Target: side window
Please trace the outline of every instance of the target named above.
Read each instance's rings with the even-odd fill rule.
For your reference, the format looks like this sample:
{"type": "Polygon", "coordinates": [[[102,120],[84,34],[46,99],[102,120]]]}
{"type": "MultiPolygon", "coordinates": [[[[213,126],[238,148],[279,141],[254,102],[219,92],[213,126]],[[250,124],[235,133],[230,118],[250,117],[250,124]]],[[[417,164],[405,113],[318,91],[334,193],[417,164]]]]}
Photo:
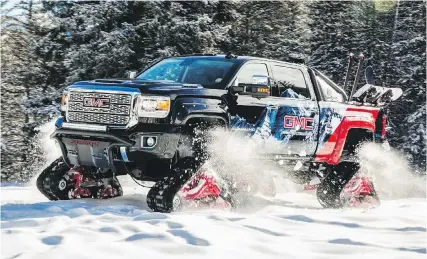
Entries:
{"type": "Polygon", "coordinates": [[[296,68],[274,65],[273,68],[274,75],[278,88],[278,96],[281,97],[291,98],[310,99],[310,93],[308,88],[302,71],[296,68]]]}
{"type": "Polygon", "coordinates": [[[243,83],[252,84],[254,79],[253,78],[254,75],[263,76],[268,76],[268,72],[267,67],[265,64],[247,64],[243,66],[243,67],[238,73],[238,74],[237,78],[233,85],[238,85],[239,83],[243,83]]]}
{"type": "Polygon", "coordinates": [[[343,102],[345,98],[342,94],[338,92],[331,86],[319,76],[316,76],[317,81],[324,95],[326,101],[339,102],[343,102]]]}

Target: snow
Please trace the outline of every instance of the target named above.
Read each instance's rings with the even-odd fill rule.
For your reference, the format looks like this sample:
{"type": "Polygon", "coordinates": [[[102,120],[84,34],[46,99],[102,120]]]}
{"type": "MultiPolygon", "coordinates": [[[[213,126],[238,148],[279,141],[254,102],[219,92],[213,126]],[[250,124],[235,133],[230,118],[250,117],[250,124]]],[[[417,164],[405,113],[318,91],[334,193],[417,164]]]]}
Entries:
{"type": "MultiPolygon", "coordinates": [[[[425,258],[427,235],[427,207],[425,179],[414,178],[398,152],[385,152],[378,147],[367,145],[360,151],[365,170],[373,172],[377,191],[382,199],[381,206],[374,208],[349,208],[337,210],[321,208],[313,193],[301,192],[302,188],[276,176],[277,195],[273,198],[256,196],[245,202],[245,206],[234,211],[214,210],[188,210],[167,214],[154,213],[148,209],[145,199],[148,189],[138,186],[128,177],[121,177],[125,196],[109,200],[95,200],[49,201],[36,189],[34,179],[29,185],[0,185],[1,213],[1,258],[29,258],[33,259],[60,258],[139,258],[246,258],[347,258],[425,258]]],[[[226,157],[241,169],[249,160],[225,144],[230,144],[238,150],[250,150],[246,142],[235,137],[229,142],[222,139],[210,147],[219,158],[226,157]]],[[[48,136],[55,124],[51,122],[41,127],[39,136],[48,163],[56,159],[59,150],[48,136]]],[[[267,169],[265,164],[251,160],[251,167],[267,169]]],[[[260,178],[253,175],[247,175],[255,182],[260,178]]],[[[246,166],[247,172],[251,170],[246,166]]]]}
{"type": "Polygon", "coordinates": [[[411,198],[383,201],[379,208],[357,208],[337,210],[322,209],[313,195],[309,193],[287,192],[278,193],[274,199],[255,197],[246,208],[233,211],[210,210],[200,211],[185,211],[168,214],[153,213],[146,207],[145,196],[148,189],[133,185],[129,181],[125,181],[124,186],[125,196],[110,200],[82,200],[49,202],[32,186],[12,186],[0,187],[1,195],[1,258],[164,258],[344,258],[415,258],[425,258],[426,248],[426,217],[427,203],[425,198],[411,198]]]}

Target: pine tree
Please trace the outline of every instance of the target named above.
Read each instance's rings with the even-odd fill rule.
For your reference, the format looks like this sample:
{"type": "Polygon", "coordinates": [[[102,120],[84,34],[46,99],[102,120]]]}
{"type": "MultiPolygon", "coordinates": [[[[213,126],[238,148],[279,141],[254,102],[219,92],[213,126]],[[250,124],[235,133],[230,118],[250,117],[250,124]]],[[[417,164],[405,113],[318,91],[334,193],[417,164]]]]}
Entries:
{"type": "Polygon", "coordinates": [[[128,2],[80,2],[73,4],[70,8],[70,12],[74,15],[66,17],[57,17],[58,21],[68,46],[67,51],[63,53],[63,64],[66,69],[67,75],[65,83],[69,84],[75,81],[109,77],[118,77],[123,76],[125,70],[128,66],[130,57],[134,54],[132,48],[132,44],[136,36],[134,27],[127,22],[128,2]]]}
{"type": "MultiPolygon", "coordinates": [[[[26,115],[21,109],[21,102],[24,96],[25,88],[14,83],[16,79],[14,75],[16,72],[15,68],[19,65],[20,60],[14,55],[15,49],[18,45],[14,44],[17,39],[23,39],[22,31],[16,30],[7,25],[2,27],[1,44],[1,76],[2,80],[1,85],[1,146],[1,181],[19,181],[21,176],[19,172],[23,168],[25,161],[22,152],[27,148],[23,140],[27,137],[22,127],[25,123],[26,119],[26,115]]],[[[11,22],[4,18],[3,15],[3,22],[11,22]]]]}
{"type": "Polygon", "coordinates": [[[9,181],[25,181],[30,178],[26,170],[26,165],[30,159],[33,146],[31,141],[33,130],[31,126],[33,119],[30,112],[24,109],[25,105],[33,92],[33,88],[37,86],[37,81],[40,77],[40,67],[32,52],[32,47],[35,41],[34,32],[34,22],[36,18],[36,6],[33,1],[15,3],[6,13],[2,13],[3,17],[2,44],[2,93],[1,97],[2,125],[2,179],[9,181]],[[17,10],[18,15],[11,15],[17,10]]]}
{"type": "Polygon", "coordinates": [[[141,20],[144,26],[140,26],[137,32],[144,41],[145,50],[150,50],[146,53],[151,60],[167,56],[179,55],[195,53],[214,53],[221,52],[220,48],[225,44],[228,28],[224,23],[228,18],[224,15],[229,15],[223,8],[224,3],[218,2],[165,2],[153,4],[151,12],[141,20]],[[223,14],[219,14],[222,10],[223,14]]]}
{"type": "Polygon", "coordinates": [[[302,2],[293,2],[289,1],[283,2],[259,2],[243,1],[236,5],[237,14],[235,18],[230,32],[231,40],[229,48],[238,54],[272,58],[282,60],[289,60],[289,55],[299,55],[304,56],[308,51],[308,47],[305,40],[308,34],[308,28],[303,21],[305,10],[302,6],[302,2]]]}
{"type": "Polygon", "coordinates": [[[393,144],[406,153],[410,161],[420,166],[424,172],[426,164],[426,123],[425,119],[426,111],[426,66],[426,3],[423,1],[399,1],[396,9],[395,26],[393,38],[392,53],[392,68],[388,84],[402,88],[404,93],[401,99],[392,106],[391,112],[394,116],[391,118],[394,128],[393,144]]]}
{"type": "Polygon", "coordinates": [[[349,53],[353,51],[352,41],[355,35],[352,29],[354,21],[351,11],[355,3],[346,1],[314,1],[309,4],[309,11],[311,34],[310,40],[311,50],[310,64],[324,73],[334,81],[339,84],[343,84],[345,76],[347,58],[349,53]]]}
{"type": "MultiPolygon", "coordinates": [[[[352,52],[357,53],[362,52],[365,57],[365,66],[373,66],[375,73],[375,84],[381,86],[386,86],[387,74],[389,73],[391,49],[393,30],[393,26],[395,7],[395,1],[373,0],[370,1],[360,1],[355,3],[353,11],[352,11],[354,19],[358,21],[352,29],[355,35],[351,43],[352,52]]],[[[365,80],[361,80],[358,86],[365,84],[365,80]]],[[[352,72],[353,76],[355,73],[355,68],[352,72]]]]}

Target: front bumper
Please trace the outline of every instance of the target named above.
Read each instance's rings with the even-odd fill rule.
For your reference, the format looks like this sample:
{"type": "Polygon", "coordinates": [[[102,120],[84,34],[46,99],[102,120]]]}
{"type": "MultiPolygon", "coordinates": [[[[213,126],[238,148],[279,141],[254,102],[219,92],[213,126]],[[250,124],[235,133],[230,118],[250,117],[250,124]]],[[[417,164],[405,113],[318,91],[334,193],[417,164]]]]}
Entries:
{"type": "Polygon", "coordinates": [[[114,130],[109,131],[107,127],[106,132],[93,130],[68,129],[63,127],[63,119],[59,118],[56,124],[57,129],[50,137],[57,140],[65,161],[69,166],[76,165],[94,166],[100,168],[110,168],[114,169],[114,163],[119,162],[127,162],[142,163],[148,160],[159,159],[172,159],[176,154],[179,145],[182,141],[182,135],[178,132],[160,132],[142,131],[139,129],[133,132],[129,132],[114,130]],[[155,139],[155,145],[148,147],[144,144],[144,140],[150,137],[155,139]]]}

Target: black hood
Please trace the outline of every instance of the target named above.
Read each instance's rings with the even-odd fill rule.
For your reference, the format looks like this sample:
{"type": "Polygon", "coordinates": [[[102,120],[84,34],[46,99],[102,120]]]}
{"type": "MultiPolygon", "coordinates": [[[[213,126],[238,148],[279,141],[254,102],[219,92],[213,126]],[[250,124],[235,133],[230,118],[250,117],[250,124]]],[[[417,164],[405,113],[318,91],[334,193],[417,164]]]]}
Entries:
{"type": "Polygon", "coordinates": [[[76,82],[68,88],[76,88],[92,90],[113,90],[118,88],[122,89],[137,88],[142,94],[146,93],[146,94],[169,95],[173,99],[177,96],[183,95],[188,96],[214,96],[219,97],[225,94],[226,90],[211,89],[205,88],[198,84],[186,84],[167,81],[159,81],[135,79],[98,79],[90,81],[84,81],[76,82]]]}

